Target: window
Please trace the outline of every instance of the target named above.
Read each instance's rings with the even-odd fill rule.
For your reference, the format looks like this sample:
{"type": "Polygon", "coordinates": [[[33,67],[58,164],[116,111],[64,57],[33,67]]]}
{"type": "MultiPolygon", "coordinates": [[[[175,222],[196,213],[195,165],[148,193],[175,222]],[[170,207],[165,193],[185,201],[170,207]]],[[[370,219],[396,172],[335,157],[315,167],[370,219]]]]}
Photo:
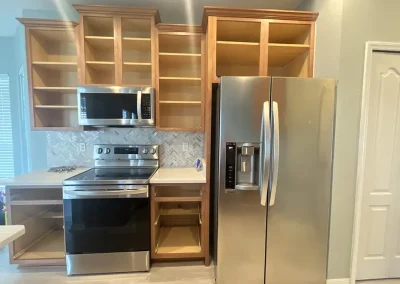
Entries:
{"type": "Polygon", "coordinates": [[[12,129],[11,110],[10,89],[9,76],[6,74],[0,74],[0,146],[0,179],[9,178],[14,176],[14,163],[13,148],[12,129]]]}

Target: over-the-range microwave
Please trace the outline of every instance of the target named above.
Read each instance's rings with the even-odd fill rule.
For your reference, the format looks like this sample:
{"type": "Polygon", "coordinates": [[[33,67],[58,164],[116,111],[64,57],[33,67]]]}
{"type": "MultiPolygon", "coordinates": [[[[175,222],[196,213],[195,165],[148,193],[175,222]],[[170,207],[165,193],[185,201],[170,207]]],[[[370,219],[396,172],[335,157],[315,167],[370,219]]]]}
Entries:
{"type": "Polygon", "coordinates": [[[154,127],[154,88],[148,87],[130,87],[108,86],[82,86],[77,88],[78,110],[79,125],[86,126],[111,126],[119,127],[123,126],[128,127],[154,127]]]}

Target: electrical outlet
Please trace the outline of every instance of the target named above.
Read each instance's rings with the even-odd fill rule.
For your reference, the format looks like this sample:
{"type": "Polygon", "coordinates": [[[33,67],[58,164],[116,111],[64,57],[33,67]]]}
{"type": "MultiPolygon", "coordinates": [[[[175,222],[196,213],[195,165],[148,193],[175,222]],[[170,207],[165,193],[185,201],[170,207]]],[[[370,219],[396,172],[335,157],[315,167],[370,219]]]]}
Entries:
{"type": "Polygon", "coordinates": [[[189,146],[188,143],[184,142],[186,143],[183,143],[183,151],[185,152],[189,150],[189,146]]]}
{"type": "Polygon", "coordinates": [[[86,150],[86,143],[82,142],[83,143],[79,143],[79,148],[80,152],[85,152],[86,150]]]}

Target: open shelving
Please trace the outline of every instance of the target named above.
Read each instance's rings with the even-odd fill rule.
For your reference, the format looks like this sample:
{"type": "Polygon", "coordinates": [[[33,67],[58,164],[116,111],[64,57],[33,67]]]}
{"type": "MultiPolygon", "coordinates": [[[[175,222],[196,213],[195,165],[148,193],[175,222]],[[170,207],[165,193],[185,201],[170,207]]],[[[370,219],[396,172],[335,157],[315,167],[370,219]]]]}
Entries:
{"type": "Polygon", "coordinates": [[[217,20],[216,51],[216,76],[259,76],[260,54],[260,44],[261,22],[245,21],[217,20]]]}
{"type": "Polygon", "coordinates": [[[10,247],[11,263],[22,265],[65,265],[64,233],[63,228],[63,211],[62,188],[39,188],[11,188],[7,190],[7,195],[9,199],[8,216],[8,220],[9,224],[20,224],[25,226],[25,234],[13,242],[10,247]]]}
{"type": "Polygon", "coordinates": [[[170,130],[199,131],[203,130],[203,74],[204,70],[203,61],[202,36],[200,28],[196,26],[178,25],[158,25],[158,89],[157,128],[161,130],[170,130]]]}
{"type": "Polygon", "coordinates": [[[26,19],[19,19],[19,21],[25,25],[26,29],[28,69],[29,88],[30,92],[32,124],[32,129],[39,130],[45,128],[49,130],[54,129],[79,129],[77,109],[76,88],[78,84],[78,60],[75,33],[75,27],[77,24],[69,21],[26,19]]]}
{"type": "Polygon", "coordinates": [[[309,69],[311,48],[310,43],[310,39],[312,27],[311,24],[301,24],[281,21],[269,23],[268,63],[268,75],[273,76],[300,77],[309,77],[310,75],[309,69]]]}
{"type": "Polygon", "coordinates": [[[203,242],[203,235],[205,229],[202,222],[203,216],[202,203],[203,205],[202,192],[203,186],[198,184],[182,184],[178,185],[156,185],[152,186],[151,200],[152,212],[152,259],[196,259],[204,257],[203,242]]]}

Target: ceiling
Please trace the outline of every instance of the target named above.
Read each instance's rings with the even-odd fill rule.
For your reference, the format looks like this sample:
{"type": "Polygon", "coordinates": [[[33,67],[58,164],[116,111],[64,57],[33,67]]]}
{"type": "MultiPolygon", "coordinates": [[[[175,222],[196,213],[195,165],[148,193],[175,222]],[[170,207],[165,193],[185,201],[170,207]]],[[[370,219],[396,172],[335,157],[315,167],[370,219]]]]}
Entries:
{"type": "Polygon", "coordinates": [[[19,23],[14,19],[17,17],[40,17],[40,10],[50,10],[49,14],[56,14],[55,11],[63,17],[73,18],[77,16],[71,6],[73,4],[92,4],[111,5],[132,6],[149,7],[159,9],[161,16],[163,22],[176,23],[181,23],[200,24],[202,14],[203,6],[221,6],[251,8],[288,9],[296,9],[303,0],[0,0],[0,36],[13,36],[19,23]]]}

